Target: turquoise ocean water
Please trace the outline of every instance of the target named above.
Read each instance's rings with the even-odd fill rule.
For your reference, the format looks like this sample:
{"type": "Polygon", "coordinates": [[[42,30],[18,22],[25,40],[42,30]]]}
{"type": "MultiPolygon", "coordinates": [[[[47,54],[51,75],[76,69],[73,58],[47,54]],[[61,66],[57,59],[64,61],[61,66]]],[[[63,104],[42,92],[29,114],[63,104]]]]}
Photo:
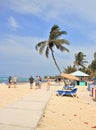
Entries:
{"type": "MultiPolygon", "coordinates": [[[[28,80],[29,78],[22,77],[18,77],[18,81],[19,83],[24,82],[28,82],[28,80]]],[[[8,83],[8,77],[0,77],[0,83],[8,83]]]]}

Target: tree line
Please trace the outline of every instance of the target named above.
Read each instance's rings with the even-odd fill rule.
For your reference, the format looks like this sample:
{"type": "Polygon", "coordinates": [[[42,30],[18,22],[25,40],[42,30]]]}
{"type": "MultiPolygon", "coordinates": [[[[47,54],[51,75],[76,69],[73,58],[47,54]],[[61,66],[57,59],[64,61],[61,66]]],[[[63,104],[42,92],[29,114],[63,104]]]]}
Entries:
{"type": "Polygon", "coordinates": [[[64,73],[71,73],[77,70],[80,70],[90,75],[90,77],[96,77],[96,52],[94,52],[93,59],[89,65],[86,59],[85,60],[86,55],[82,52],[77,52],[79,53],[75,54],[75,59],[73,63],[73,65],[66,66],[68,67],[64,69],[64,73]]]}

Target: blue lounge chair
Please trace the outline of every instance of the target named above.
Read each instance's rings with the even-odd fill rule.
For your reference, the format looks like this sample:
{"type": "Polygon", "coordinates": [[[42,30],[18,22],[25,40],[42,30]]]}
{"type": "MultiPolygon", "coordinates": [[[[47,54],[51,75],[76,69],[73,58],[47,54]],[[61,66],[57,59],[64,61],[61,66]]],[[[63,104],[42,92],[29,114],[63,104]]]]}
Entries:
{"type": "Polygon", "coordinates": [[[67,86],[63,86],[62,90],[63,89],[68,90],[71,90],[75,88],[75,85],[71,85],[67,86]]]}
{"type": "Polygon", "coordinates": [[[56,95],[59,96],[59,95],[62,96],[66,95],[70,96],[74,96],[73,97],[77,95],[77,93],[78,89],[76,88],[72,89],[74,90],[69,91],[65,90],[67,91],[62,90],[58,90],[56,91],[56,95]]]}

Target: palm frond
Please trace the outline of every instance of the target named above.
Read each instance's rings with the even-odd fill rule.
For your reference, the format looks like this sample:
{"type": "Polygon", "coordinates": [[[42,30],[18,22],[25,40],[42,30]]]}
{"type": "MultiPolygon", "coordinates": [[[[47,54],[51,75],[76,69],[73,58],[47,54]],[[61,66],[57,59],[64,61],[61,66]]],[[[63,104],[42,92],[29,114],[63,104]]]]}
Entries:
{"type": "Polygon", "coordinates": [[[49,47],[47,46],[45,53],[45,54],[48,59],[49,53],[49,47]]]}
{"type": "Polygon", "coordinates": [[[56,48],[63,52],[64,51],[70,52],[69,51],[66,47],[65,47],[61,45],[56,45],[56,48]]]}
{"type": "Polygon", "coordinates": [[[42,54],[46,46],[46,44],[42,44],[42,46],[40,46],[39,51],[40,54],[42,54]]]}
{"type": "Polygon", "coordinates": [[[49,38],[52,39],[57,39],[63,34],[67,34],[67,32],[63,31],[56,31],[58,30],[54,31],[50,34],[49,38]]]}
{"type": "Polygon", "coordinates": [[[43,42],[39,42],[35,47],[35,48],[38,52],[38,49],[42,46],[47,44],[47,41],[41,41],[43,42]]]}
{"type": "Polygon", "coordinates": [[[58,44],[65,44],[70,45],[69,41],[65,39],[58,39],[54,40],[50,40],[52,43],[60,45],[58,44]]]}
{"type": "Polygon", "coordinates": [[[56,24],[52,26],[50,33],[54,31],[55,30],[60,30],[58,24],[57,26],[56,24]]]}
{"type": "Polygon", "coordinates": [[[60,29],[58,25],[54,25],[51,29],[49,37],[49,39],[56,39],[63,34],[67,34],[67,32],[65,31],[60,31],[60,29]]]}
{"type": "Polygon", "coordinates": [[[69,41],[68,41],[64,39],[59,39],[55,40],[50,40],[49,45],[51,49],[51,43],[53,46],[52,45],[52,49],[54,45],[55,46],[57,46],[55,47],[63,52],[64,51],[70,52],[69,51],[65,46],[64,48],[63,44],[65,44],[69,45],[70,44],[69,41]]]}
{"type": "Polygon", "coordinates": [[[87,56],[82,52],[78,52],[80,53],[75,54],[75,61],[77,64],[78,65],[84,67],[86,66],[86,63],[88,63],[85,58],[87,56]]]}

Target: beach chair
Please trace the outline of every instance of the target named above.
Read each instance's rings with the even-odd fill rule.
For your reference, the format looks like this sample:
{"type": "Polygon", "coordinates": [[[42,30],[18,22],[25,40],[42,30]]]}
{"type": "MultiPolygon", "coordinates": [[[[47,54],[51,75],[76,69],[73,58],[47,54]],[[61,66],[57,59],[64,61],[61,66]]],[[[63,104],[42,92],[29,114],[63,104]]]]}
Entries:
{"type": "Polygon", "coordinates": [[[66,90],[67,91],[61,90],[57,90],[56,93],[57,96],[65,96],[66,95],[75,97],[77,94],[78,89],[76,88],[74,88],[74,89],[70,91],[66,90]]]}
{"type": "Polygon", "coordinates": [[[71,85],[67,86],[63,86],[63,88],[61,89],[66,90],[73,90],[75,87],[75,85],[71,85]]]}

